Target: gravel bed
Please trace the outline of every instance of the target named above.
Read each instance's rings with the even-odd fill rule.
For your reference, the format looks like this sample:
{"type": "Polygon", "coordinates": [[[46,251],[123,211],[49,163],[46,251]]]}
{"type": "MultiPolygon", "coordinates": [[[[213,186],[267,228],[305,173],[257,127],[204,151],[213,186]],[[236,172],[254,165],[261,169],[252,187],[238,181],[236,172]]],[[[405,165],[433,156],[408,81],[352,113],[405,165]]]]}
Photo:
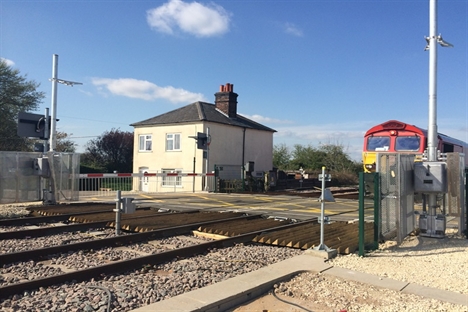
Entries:
{"type": "MultiPolygon", "coordinates": [[[[78,283],[68,283],[21,293],[0,301],[0,311],[101,311],[127,311],[162,300],[242,274],[256,270],[264,266],[301,254],[300,250],[257,245],[238,245],[230,248],[212,250],[206,254],[185,259],[179,259],[159,265],[148,265],[138,270],[115,275],[108,275],[96,280],[78,283]]],[[[362,257],[353,254],[329,260],[331,265],[357,271],[468,295],[468,239],[448,233],[444,239],[410,236],[400,245],[390,241],[380,245],[379,249],[362,257]]],[[[325,274],[302,273],[289,280],[275,285],[272,292],[282,298],[293,298],[303,304],[292,306],[289,311],[374,311],[388,312],[413,311],[468,311],[468,307],[448,303],[332,277],[325,274]]],[[[36,263],[32,261],[1,268],[0,285],[56,274],[60,268],[81,268],[75,263],[86,263],[90,256],[105,261],[133,257],[138,254],[151,254],[195,243],[193,237],[180,238],[170,238],[127,246],[123,249],[114,248],[84,253],[74,253],[57,256],[55,265],[49,260],[50,266],[46,262],[36,263]]],[[[23,207],[13,206],[5,210],[3,205],[0,209],[0,218],[21,216],[30,213],[23,207]]],[[[45,242],[29,240],[29,246],[40,246],[45,242]]],[[[63,233],[61,239],[67,239],[63,233]]]]}
{"type": "MultiPolygon", "coordinates": [[[[105,276],[101,279],[78,283],[71,283],[25,292],[0,301],[0,311],[127,311],[162,300],[239,275],[253,271],[270,264],[301,254],[302,251],[293,249],[254,245],[241,245],[223,249],[213,249],[206,254],[183,259],[179,259],[159,265],[148,265],[138,270],[122,274],[105,276]],[[109,302],[109,293],[111,298],[109,302]]],[[[185,243],[175,241],[171,238],[161,244],[165,246],[196,243],[194,239],[185,239],[185,243]]],[[[30,270],[30,276],[36,276],[36,270],[30,270]]],[[[70,258],[70,261],[85,261],[83,260],[70,258]]],[[[146,249],[150,244],[145,244],[146,249]]]]}
{"type": "Polygon", "coordinates": [[[20,231],[28,229],[26,226],[0,226],[0,232],[9,232],[20,231]]]}
{"type": "MultiPolygon", "coordinates": [[[[81,242],[96,239],[96,234],[100,238],[107,238],[115,236],[115,229],[104,228],[102,229],[92,229],[82,232],[68,232],[39,237],[29,237],[26,239],[12,239],[2,240],[0,253],[10,253],[24,251],[41,248],[57,246],[81,242]]],[[[122,236],[128,233],[122,232],[122,236]]]]}
{"type": "MultiPolygon", "coordinates": [[[[274,292],[282,298],[296,298],[303,302],[299,305],[307,311],[336,311],[359,312],[373,312],[377,311],[382,312],[421,312],[434,311],[467,312],[467,307],[404,293],[381,288],[348,280],[336,278],[321,274],[303,273],[286,282],[275,286],[274,292]]],[[[298,310],[288,310],[291,311],[305,311],[302,309],[298,310]]]]}
{"type": "MultiPolygon", "coordinates": [[[[329,261],[332,266],[339,267],[402,281],[450,291],[468,295],[468,240],[460,236],[449,234],[443,239],[409,236],[399,247],[395,242],[390,241],[380,245],[379,249],[363,257],[354,254],[343,256],[339,256],[329,261]]],[[[315,311],[380,311],[385,312],[418,311],[424,312],[429,311],[468,311],[468,306],[463,306],[380,288],[360,283],[333,277],[324,274],[302,273],[292,279],[275,285],[274,293],[281,296],[302,300],[304,306],[315,311]]]]}
{"type": "Polygon", "coordinates": [[[22,262],[20,265],[16,264],[12,264],[4,265],[0,270],[0,286],[4,286],[41,278],[48,277],[64,273],[58,268],[50,267],[46,266],[42,263],[38,263],[33,261],[28,261],[26,262],[22,262]]]}
{"type": "MultiPolygon", "coordinates": [[[[0,285],[3,286],[43,277],[48,277],[70,271],[81,270],[118,261],[128,260],[143,255],[154,254],[173,249],[185,247],[203,242],[207,239],[196,239],[190,236],[178,236],[155,240],[148,242],[140,242],[128,246],[118,247],[108,247],[96,250],[88,250],[70,251],[62,254],[50,255],[48,260],[36,262],[30,261],[12,263],[3,265],[0,269],[0,285]],[[7,276],[2,278],[2,275],[7,276]]],[[[16,243],[19,245],[26,240],[28,249],[40,248],[44,247],[44,240],[48,240],[49,245],[58,245],[63,242],[67,242],[71,241],[76,242],[90,240],[90,236],[84,236],[80,240],[76,233],[64,233],[62,234],[43,237],[39,240],[35,239],[17,240],[7,240],[12,244],[16,243]]],[[[109,232],[108,228],[99,233],[109,232]]],[[[111,232],[104,236],[113,235],[111,232]]]]}
{"type": "Polygon", "coordinates": [[[395,242],[391,241],[385,244],[381,244],[379,249],[365,257],[360,257],[356,254],[338,257],[330,262],[331,265],[336,266],[398,280],[446,290],[468,295],[468,241],[465,237],[449,234],[444,238],[433,238],[417,236],[409,236],[401,245],[397,246],[395,242]]]}
{"type": "MultiPolygon", "coordinates": [[[[16,218],[23,217],[27,217],[31,212],[29,209],[28,211],[26,206],[25,208],[25,203],[20,203],[22,204],[6,204],[0,205],[0,219],[16,218]]],[[[42,202],[38,202],[36,203],[32,203],[28,204],[29,206],[34,205],[42,205],[42,202]]]]}

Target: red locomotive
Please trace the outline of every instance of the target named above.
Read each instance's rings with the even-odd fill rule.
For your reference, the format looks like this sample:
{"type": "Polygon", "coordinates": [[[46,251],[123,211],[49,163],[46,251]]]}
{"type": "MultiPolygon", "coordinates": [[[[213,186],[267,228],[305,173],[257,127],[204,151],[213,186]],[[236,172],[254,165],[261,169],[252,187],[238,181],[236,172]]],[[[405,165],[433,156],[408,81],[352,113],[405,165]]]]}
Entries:
{"type": "MultiPolygon", "coordinates": [[[[395,120],[391,120],[384,123],[374,126],[366,132],[364,137],[363,158],[364,172],[374,172],[376,168],[376,153],[386,152],[397,153],[409,153],[422,155],[427,147],[428,140],[427,135],[427,131],[418,127],[395,120]]],[[[464,142],[445,135],[438,133],[438,144],[437,148],[441,153],[456,152],[465,153],[465,164],[468,168],[468,155],[466,155],[468,148],[468,144],[464,142]]]]}

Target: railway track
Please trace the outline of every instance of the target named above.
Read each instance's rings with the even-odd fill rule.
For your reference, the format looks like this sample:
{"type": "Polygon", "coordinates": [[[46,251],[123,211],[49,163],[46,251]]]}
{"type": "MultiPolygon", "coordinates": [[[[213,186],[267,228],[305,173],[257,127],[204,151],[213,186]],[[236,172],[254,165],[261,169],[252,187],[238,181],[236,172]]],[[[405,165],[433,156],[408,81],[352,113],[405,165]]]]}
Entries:
{"type": "MultiPolygon", "coordinates": [[[[78,282],[91,279],[104,274],[114,274],[125,271],[137,269],[148,264],[158,264],[176,258],[183,257],[187,257],[206,252],[207,250],[215,248],[222,248],[236,244],[250,243],[254,237],[266,230],[270,230],[281,229],[288,226],[276,221],[261,218],[260,216],[240,216],[234,213],[225,214],[225,220],[216,220],[217,224],[221,224],[225,221],[244,223],[250,219],[256,219],[256,225],[260,224],[262,219],[267,225],[256,231],[216,240],[187,247],[163,252],[152,255],[141,256],[136,258],[112,263],[91,268],[62,274],[31,281],[0,287],[0,297],[4,298],[22,291],[73,281],[78,282]]],[[[0,263],[4,265],[18,261],[33,260],[40,260],[44,259],[48,256],[72,251],[94,249],[99,249],[108,246],[120,246],[141,241],[176,235],[188,234],[192,230],[213,222],[213,221],[201,222],[169,227],[164,227],[158,230],[148,231],[103,239],[100,239],[78,243],[31,250],[14,253],[0,254],[0,263]]],[[[179,216],[172,215],[174,220],[179,216]]]]}
{"type": "MultiPolygon", "coordinates": [[[[257,215],[248,215],[234,212],[216,213],[208,213],[195,210],[180,212],[145,209],[138,209],[134,215],[122,215],[122,228],[126,231],[125,235],[110,237],[16,252],[0,254],[0,267],[8,266],[20,261],[47,261],[57,255],[107,248],[117,248],[141,242],[148,242],[167,237],[194,234],[212,239],[211,241],[198,243],[192,246],[160,251],[154,254],[139,255],[127,260],[119,260],[89,268],[7,285],[0,287],[0,298],[6,298],[22,292],[63,283],[89,281],[102,276],[137,270],[148,265],[156,265],[176,259],[182,259],[205,253],[209,250],[224,248],[238,244],[258,244],[301,249],[307,249],[317,245],[320,240],[320,226],[316,219],[299,222],[288,220],[278,220],[257,215]]],[[[57,226],[0,233],[0,240],[16,239],[45,236],[53,234],[87,230],[93,228],[113,228],[115,213],[111,212],[115,205],[100,205],[91,209],[83,207],[59,207],[33,208],[35,217],[5,220],[0,220],[0,226],[15,225],[38,224],[42,225],[59,220],[68,224],[57,226]]],[[[357,249],[357,225],[336,222],[325,226],[326,232],[325,244],[341,253],[348,253],[357,249]]]]}

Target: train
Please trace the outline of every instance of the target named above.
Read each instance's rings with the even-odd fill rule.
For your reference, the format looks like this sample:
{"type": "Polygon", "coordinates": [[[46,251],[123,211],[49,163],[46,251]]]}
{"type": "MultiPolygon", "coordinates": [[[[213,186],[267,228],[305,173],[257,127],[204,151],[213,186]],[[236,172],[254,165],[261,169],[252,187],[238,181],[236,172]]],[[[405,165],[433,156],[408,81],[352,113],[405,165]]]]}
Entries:
{"type": "MultiPolygon", "coordinates": [[[[410,153],[422,156],[427,147],[428,141],[428,134],[427,130],[396,120],[390,120],[371,128],[364,134],[364,143],[362,156],[363,162],[364,172],[368,173],[376,171],[376,153],[388,152],[391,153],[410,153]]],[[[457,152],[466,154],[468,150],[468,144],[460,140],[438,133],[438,144],[437,149],[442,153],[457,152]]],[[[468,167],[468,155],[465,159],[465,167],[468,167]]]]}

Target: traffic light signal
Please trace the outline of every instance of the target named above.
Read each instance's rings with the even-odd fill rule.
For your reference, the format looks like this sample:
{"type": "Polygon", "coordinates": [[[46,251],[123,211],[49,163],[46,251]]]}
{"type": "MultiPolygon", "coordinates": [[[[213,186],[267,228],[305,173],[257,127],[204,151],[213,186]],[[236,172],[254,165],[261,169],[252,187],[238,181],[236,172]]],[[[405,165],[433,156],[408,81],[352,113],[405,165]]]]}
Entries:
{"type": "Polygon", "coordinates": [[[197,148],[200,149],[206,150],[208,146],[208,138],[206,133],[203,133],[197,132],[197,136],[196,141],[197,139],[197,148]]]}

